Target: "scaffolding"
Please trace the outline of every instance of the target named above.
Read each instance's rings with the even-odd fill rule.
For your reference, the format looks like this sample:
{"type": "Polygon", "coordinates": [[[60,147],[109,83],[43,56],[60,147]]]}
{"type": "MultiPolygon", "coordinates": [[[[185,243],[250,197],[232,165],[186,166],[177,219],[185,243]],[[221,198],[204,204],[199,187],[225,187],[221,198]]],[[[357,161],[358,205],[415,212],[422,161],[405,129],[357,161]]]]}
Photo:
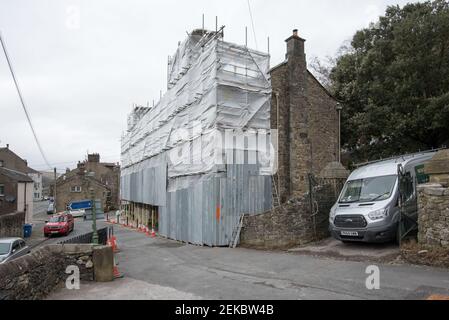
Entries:
{"type": "Polygon", "coordinates": [[[269,77],[269,55],[243,46],[224,42],[222,29],[216,31],[194,30],[179,46],[174,56],[169,58],[167,91],[154,107],[134,108],[128,119],[128,130],[122,138],[121,198],[129,202],[158,207],[159,234],[173,239],[202,245],[227,246],[242,214],[254,214],[263,212],[271,208],[271,178],[274,168],[272,139],[270,124],[271,83],[269,77]]]}

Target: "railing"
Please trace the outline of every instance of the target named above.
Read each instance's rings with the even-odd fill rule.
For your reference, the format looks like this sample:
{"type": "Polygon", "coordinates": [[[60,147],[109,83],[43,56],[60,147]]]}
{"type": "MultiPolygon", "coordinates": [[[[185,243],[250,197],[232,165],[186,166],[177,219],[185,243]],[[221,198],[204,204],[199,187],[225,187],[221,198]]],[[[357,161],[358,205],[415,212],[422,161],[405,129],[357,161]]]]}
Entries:
{"type": "MultiPolygon", "coordinates": [[[[92,243],[93,232],[89,232],[81,235],[76,236],[72,238],[59,242],[59,244],[88,244],[92,243]]],[[[105,227],[97,230],[99,242],[99,244],[104,245],[106,245],[108,237],[108,234],[110,234],[111,230],[108,230],[112,227],[105,227]]]]}

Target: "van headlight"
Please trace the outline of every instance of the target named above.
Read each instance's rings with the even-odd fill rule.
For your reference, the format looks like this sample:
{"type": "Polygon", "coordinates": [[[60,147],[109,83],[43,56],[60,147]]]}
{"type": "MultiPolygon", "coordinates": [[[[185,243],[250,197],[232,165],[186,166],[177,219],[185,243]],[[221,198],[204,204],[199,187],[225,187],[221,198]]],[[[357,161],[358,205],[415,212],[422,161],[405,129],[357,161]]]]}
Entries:
{"type": "Polygon", "coordinates": [[[370,219],[374,221],[384,219],[388,216],[388,209],[381,209],[369,213],[368,215],[370,219]]]}

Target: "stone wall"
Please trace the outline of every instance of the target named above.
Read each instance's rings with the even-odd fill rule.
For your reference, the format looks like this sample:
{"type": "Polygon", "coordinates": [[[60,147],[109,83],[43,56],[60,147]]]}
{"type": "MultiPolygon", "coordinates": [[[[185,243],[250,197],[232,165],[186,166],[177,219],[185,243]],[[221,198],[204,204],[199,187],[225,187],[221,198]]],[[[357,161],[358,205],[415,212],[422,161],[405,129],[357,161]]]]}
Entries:
{"type": "Polygon", "coordinates": [[[65,281],[69,275],[65,273],[67,266],[71,265],[75,265],[79,267],[81,280],[90,281],[94,280],[93,246],[89,244],[87,245],[52,245],[43,247],[36,251],[12,261],[0,265],[0,300],[31,300],[42,299],[47,295],[61,283],[65,281]]]}
{"type": "Polygon", "coordinates": [[[25,222],[25,212],[18,212],[4,215],[0,215],[0,238],[7,237],[23,237],[23,226],[25,222]]]}
{"type": "Polygon", "coordinates": [[[418,226],[419,230],[418,235],[418,241],[421,245],[446,247],[449,248],[449,188],[441,186],[440,184],[427,184],[418,186],[418,226]]]}
{"type": "Polygon", "coordinates": [[[246,216],[244,222],[240,237],[240,246],[247,247],[265,249],[286,249],[322,239],[329,235],[328,226],[329,212],[335,202],[336,196],[333,186],[329,184],[325,184],[315,188],[314,193],[314,206],[312,210],[311,206],[310,195],[307,193],[301,197],[290,200],[284,204],[268,212],[253,216],[246,216]],[[317,214],[314,217],[312,211],[317,214]]]}

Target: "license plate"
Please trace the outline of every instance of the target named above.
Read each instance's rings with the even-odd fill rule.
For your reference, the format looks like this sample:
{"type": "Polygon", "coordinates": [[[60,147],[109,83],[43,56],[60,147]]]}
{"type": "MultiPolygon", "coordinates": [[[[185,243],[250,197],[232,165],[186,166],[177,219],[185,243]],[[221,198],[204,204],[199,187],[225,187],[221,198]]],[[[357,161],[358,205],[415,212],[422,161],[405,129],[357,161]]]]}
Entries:
{"type": "Polygon", "coordinates": [[[359,235],[358,232],[354,231],[341,231],[341,235],[344,236],[348,236],[357,237],[359,235]]]}
{"type": "Polygon", "coordinates": [[[51,231],[51,234],[58,234],[60,232],[58,231],[51,231]]]}

